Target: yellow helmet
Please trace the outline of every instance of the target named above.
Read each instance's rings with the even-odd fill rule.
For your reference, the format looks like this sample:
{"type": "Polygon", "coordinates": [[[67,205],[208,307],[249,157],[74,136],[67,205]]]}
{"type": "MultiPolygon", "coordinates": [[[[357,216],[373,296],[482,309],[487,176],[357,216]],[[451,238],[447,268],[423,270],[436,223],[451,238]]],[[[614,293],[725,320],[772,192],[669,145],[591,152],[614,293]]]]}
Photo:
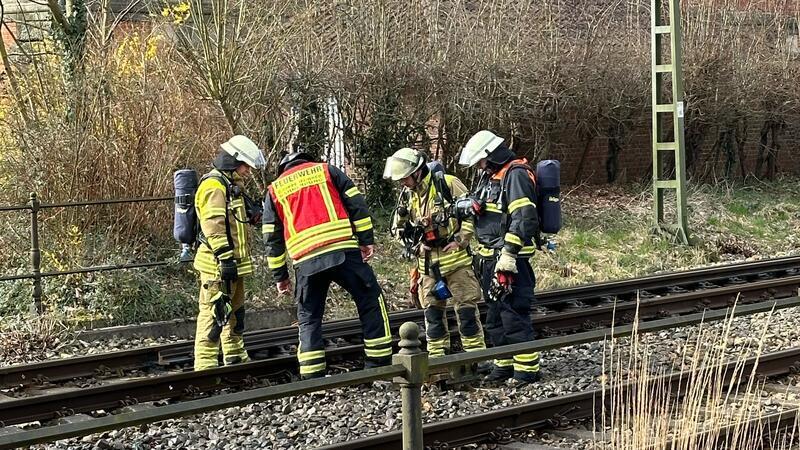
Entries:
{"type": "Polygon", "coordinates": [[[386,159],[383,175],[383,179],[390,179],[394,181],[398,181],[409,176],[424,165],[426,161],[424,154],[413,149],[409,148],[402,148],[386,159]]]}

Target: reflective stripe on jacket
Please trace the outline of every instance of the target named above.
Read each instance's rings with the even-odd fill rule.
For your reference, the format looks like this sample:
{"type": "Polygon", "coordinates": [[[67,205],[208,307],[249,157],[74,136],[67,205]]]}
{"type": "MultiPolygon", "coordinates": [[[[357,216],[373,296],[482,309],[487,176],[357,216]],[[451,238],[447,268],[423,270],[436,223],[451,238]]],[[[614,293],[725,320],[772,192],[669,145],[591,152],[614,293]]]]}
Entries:
{"type": "Polygon", "coordinates": [[[491,257],[504,247],[511,253],[521,257],[531,257],[535,251],[535,240],[539,226],[536,206],[535,179],[525,159],[518,159],[509,162],[499,171],[476,188],[478,196],[486,201],[486,211],[475,218],[475,233],[479,243],[475,252],[484,257],[491,257]]]}
{"type": "Polygon", "coordinates": [[[238,175],[229,172],[225,173],[214,169],[201,181],[195,196],[195,206],[200,227],[207,243],[200,243],[193,265],[195,269],[202,273],[213,276],[219,276],[218,260],[233,257],[236,262],[239,276],[253,273],[253,264],[249,247],[249,235],[245,205],[243,195],[233,196],[228,203],[226,197],[226,186],[219,178],[223,177],[230,181],[231,185],[235,184],[242,187],[242,182],[238,175]],[[228,230],[226,226],[226,216],[230,231],[231,243],[228,239],[228,230]],[[240,222],[237,218],[245,222],[240,222]]]}
{"type": "MultiPolygon", "coordinates": [[[[433,174],[429,172],[420,182],[419,186],[412,193],[409,206],[409,220],[415,225],[420,225],[427,231],[433,229],[432,222],[432,215],[440,212],[435,204],[436,200],[436,188],[432,178],[433,174]]],[[[434,246],[429,253],[429,266],[439,262],[441,274],[445,276],[459,268],[471,265],[472,259],[466,249],[461,249],[445,253],[441,251],[443,246],[434,246]]],[[[473,234],[473,225],[471,221],[463,221],[460,225],[456,219],[451,217],[448,222],[446,227],[439,227],[438,231],[440,238],[449,241],[454,239],[460,242],[469,242],[473,234]]],[[[454,199],[468,193],[467,187],[456,177],[445,173],[444,180],[454,199]]],[[[419,271],[425,274],[425,256],[418,258],[417,262],[419,271]]],[[[392,222],[398,223],[398,219],[392,222]]]]}

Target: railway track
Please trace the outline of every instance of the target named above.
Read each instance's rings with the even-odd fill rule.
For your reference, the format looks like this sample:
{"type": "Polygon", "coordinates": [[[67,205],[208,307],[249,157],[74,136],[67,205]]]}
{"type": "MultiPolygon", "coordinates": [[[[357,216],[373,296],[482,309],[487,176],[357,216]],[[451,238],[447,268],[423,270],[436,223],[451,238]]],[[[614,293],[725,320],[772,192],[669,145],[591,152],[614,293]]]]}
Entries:
{"type": "MultiPolygon", "coordinates": [[[[513,407],[455,419],[426,424],[424,428],[424,442],[428,449],[448,449],[469,444],[484,443],[498,444],[513,440],[514,435],[528,430],[567,425],[572,422],[589,420],[602,414],[600,407],[608,403],[609,395],[608,391],[604,394],[602,388],[589,391],[550,398],[513,407]]],[[[779,378],[795,373],[800,361],[800,347],[771,353],[725,364],[720,370],[720,378],[725,386],[747,383],[749,377],[740,374],[749,374],[756,366],[759,378],[779,378]]],[[[641,382],[633,382],[623,387],[622,392],[637,389],[667,392],[679,399],[689,388],[686,380],[691,379],[692,371],[684,371],[647,380],[647,387],[641,382]]],[[[763,415],[747,420],[749,426],[761,428],[764,435],[795,426],[800,406],[797,401],[785,400],[785,410],[776,413],[763,415]]],[[[401,447],[402,437],[400,430],[370,437],[322,447],[323,450],[382,450],[401,447]]],[[[699,435],[716,434],[719,442],[725,442],[724,436],[740,431],[744,425],[740,423],[699,431],[699,435]]],[[[763,388],[773,393],[790,392],[790,388],[782,389],[779,384],[769,383],[763,388]]],[[[620,392],[617,397],[623,398],[628,395],[620,392]]],[[[669,448],[669,446],[657,446],[656,448],[669,448]]],[[[799,388],[794,388],[794,392],[800,392],[799,388]]]]}
{"type": "MultiPolygon", "coordinates": [[[[188,398],[184,401],[158,405],[143,405],[120,410],[120,401],[112,402],[109,407],[95,413],[96,418],[85,417],[72,419],[68,417],[45,426],[28,427],[24,430],[14,426],[0,429],[0,450],[19,446],[45,442],[173,418],[311,392],[326,388],[351,385],[355,382],[363,383],[371,380],[386,379],[405,373],[402,367],[395,365],[385,367],[341,374],[329,379],[318,379],[283,385],[276,385],[198,398],[188,398]]],[[[571,335],[546,338],[536,342],[536,352],[607,339],[612,336],[617,337],[629,336],[633,333],[648,333],[694,323],[724,320],[732,313],[729,309],[690,314],[686,316],[642,322],[635,325],[625,325],[582,332],[571,335]]],[[[800,296],[736,307],[736,315],[745,315],[800,306],[800,296]]],[[[429,364],[431,374],[451,366],[475,359],[474,354],[461,353],[431,360],[429,364]]],[[[67,408],[73,408],[83,399],[96,397],[96,393],[88,389],[70,398],[67,408]]],[[[30,414],[30,410],[17,403],[16,414],[21,415],[30,414]]],[[[556,417],[565,416],[561,405],[550,410],[556,417]]],[[[514,348],[522,343],[505,347],[505,353],[515,353],[514,348]]],[[[783,364],[772,362],[762,363],[761,368],[783,364]]],[[[38,396],[40,404],[53,400],[38,396]]],[[[76,410],[70,409],[61,413],[72,414],[76,410]]]]}
{"type": "MultiPolygon", "coordinates": [[[[621,280],[539,292],[537,298],[538,314],[534,315],[535,328],[545,336],[556,335],[576,326],[587,328],[609,323],[608,311],[617,303],[617,311],[631,312],[638,297],[648,302],[648,308],[659,308],[659,304],[668,304],[664,297],[676,300],[671,307],[677,313],[706,305],[710,307],[724,296],[735,296],[734,292],[744,291],[745,301],[751,301],[771,293],[754,284],[800,275],[800,257],[783,258],[663,274],[627,280],[621,280]],[[737,289],[749,284],[755,289],[737,289]],[[586,310],[591,307],[598,307],[593,314],[586,310]],[[728,287],[729,291],[711,291],[728,287]]],[[[0,389],[17,386],[42,385],[89,377],[106,377],[142,369],[163,369],[191,363],[193,342],[189,341],[103,354],[0,368],[0,389]]],[[[280,347],[297,345],[297,328],[290,326],[246,333],[245,340],[250,356],[275,355],[280,347]]],[[[361,330],[359,320],[347,319],[323,323],[323,332],[327,339],[358,343],[361,330]]],[[[391,327],[395,334],[400,325],[408,320],[422,324],[424,318],[421,310],[406,310],[390,314],[391,327]]],[[[794,281],[789,281],[781,287],[776,281],[774,297],[786,296],[794,281]]],[[[486,305],[480,304],[481,312],[485,318],[486,305]]],[[[671,314],[665,307],[659,314],[671,314]]],[[[633,317],[619,317],[620,322],[633,317]]]]}
{"type": "MultiPolygon", "coordinates": [[[[247,389],[291,380],[297,363],[294,355],[284,355],[201,372],[185,371],[180,366],[187,360],[188,342],[156,347],[0,369],[1,391],[6,398],[0,401],[0,425],[4,426],[34,422],[48,423],[83,413],[107,412],[166,399],[192,399],[226,388],[247,389]]],[[[651,320],[677,315],[675,323],[680,324],[680,315],[731,306],[738,297],[740,304],[797,296],[800,288],[800,257],[783,259],[647,277],[630,281],[633,287],[627,287],[623,281],[544,292],[539,295],[541,304],[549,306],[547,312],[533,316],[534,326],[546,336],[560,336],[614,324],[618,325],[633,321],[639,295],[639,320],[651,320]]],[[[252,351],[264,351],[296,342],[296,329],[288,327],[247,334],[247,346],[252,351]]],[[[362,353],[362,345],[345,340],[343,345],[329,349],[327,356],[332,367],[344,365],[344,370],[349,370],[362,353]]],[[[345,339],[360,331],[359,321],[345,320],[325,324],[326,335],[345,339]]],[[[391,316],[393,328],[407,320],[422,321],[421,311],[404,311],[391,316]]],[[[564,339],[564,346],[571,345],[569,339],[564,339]]]]}

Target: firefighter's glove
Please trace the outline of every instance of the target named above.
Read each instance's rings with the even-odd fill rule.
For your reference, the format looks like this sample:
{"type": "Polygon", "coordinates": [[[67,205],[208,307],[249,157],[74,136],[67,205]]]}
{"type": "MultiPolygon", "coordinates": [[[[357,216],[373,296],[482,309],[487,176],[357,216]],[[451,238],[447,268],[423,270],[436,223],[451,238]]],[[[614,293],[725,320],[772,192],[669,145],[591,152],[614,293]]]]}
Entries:
{"type": "Polygon", "coordinates": [[[232,311],[232,303],[230,297],[220,291],[213,301],[213,316],[214,322],[211,330],[208,335],[209,340],[216,342],[219,338],[223,328],[229,321],[232,311]]]}
{"type": "Polygon", "coordinates": [[[238,278],[238,271],[236,261],[232,258],[220,260],[219,265],[220,275],[223,282],[227,281],[231,282],[235,282],[238,278]]]}
{"type": "Polygon", "coordinates": [[[517,273],[518,271],[516,261],[516,256],[512,253],[504,248],[501,252],[498,259],[497,263],[495,267],[495,272],[502,272],[517,273]]]}
{"type": "Polygon", "coordinates": [[[509,272],[496,272],[495,277],[493,278],[488,292],[490,301],[502,301],[505,297],[512,292],[512,286],[514,279],[513,273],[509,272]]]}

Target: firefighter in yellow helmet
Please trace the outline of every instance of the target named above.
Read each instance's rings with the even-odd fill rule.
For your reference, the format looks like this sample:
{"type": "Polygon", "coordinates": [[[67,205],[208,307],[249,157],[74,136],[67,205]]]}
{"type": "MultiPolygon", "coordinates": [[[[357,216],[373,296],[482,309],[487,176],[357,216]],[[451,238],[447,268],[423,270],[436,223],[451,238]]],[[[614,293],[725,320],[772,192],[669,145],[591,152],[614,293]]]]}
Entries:
{"type": "Polygon", "coordinates": [[[249,176],[252,168],[262,168],[265,163],[263,154],[257,145],[245,136],[236,135],[223,144],[212,164],[214,168],[201,178],[195,198],[195,206],[199,223],[199,246],[193,267],[200,272],[199,309],[195,339],[194,358],[194,369],[199,370],[217,367],[219,351],[221,345],[225,365],[249,361],[242,337],[245,325],[244,290],[244,277],[253,274],[253,264],[250,251],[248,223],[255,224],[260,221],[260,215],[254,205],[244,193],[243,186],[244,178],[249,176]]]}
{"type": "Polygon", "coordinates": [[[405,215],[397,210],[392,220],[394,236],[399,236],[416,228],[419,241],[414,246],[420,275],[419,294],[425,309],[427,349],[431,357],[443,356],[450,351],[450,339],[446,314],[446,307],[449,299],[453,304],[462,346],[467,351],[485,349],[484,335],[477,303],[481,297],[480,287],[472,268],[472,258],[467,249],[474,232],[472,219],[461,220],[453,215],[454,200],[468,193],[463,183],[454,176],[445,173],[441,169],[432,171],[426,163],[425,154],[409,148],[402,148],[387,159],[383,177],[398,182],[410,193],[410,201],[405,215]]]}

